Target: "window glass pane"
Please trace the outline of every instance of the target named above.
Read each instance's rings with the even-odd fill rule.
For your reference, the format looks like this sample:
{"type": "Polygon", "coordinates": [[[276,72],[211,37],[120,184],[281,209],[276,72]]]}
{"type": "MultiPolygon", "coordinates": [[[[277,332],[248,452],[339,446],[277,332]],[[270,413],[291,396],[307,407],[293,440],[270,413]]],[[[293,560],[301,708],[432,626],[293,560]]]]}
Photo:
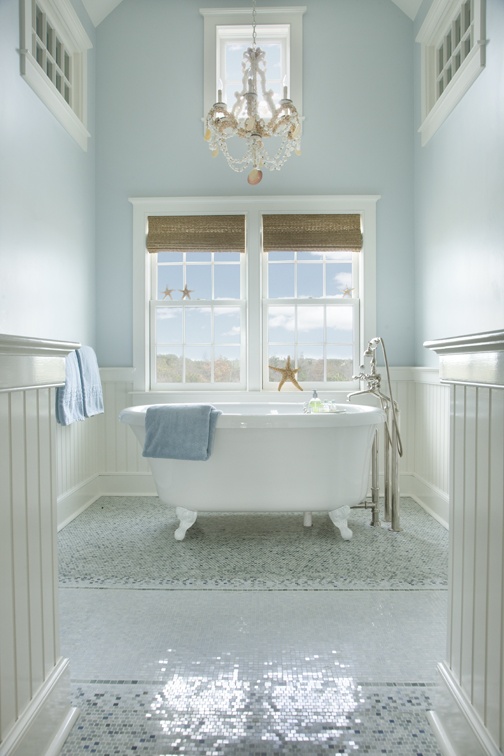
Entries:
{"type": "Polygon", "coordinates": [[[214,270],[214,297],[217,299],[240,299],[240,268],[238,264],[231,264],[229,265],[215,265],[214,270]]]}
{"type": "Polygon", "coordinates": [[[323,257],[323,253],[313,252],[298,252],[297,257],[298,261],[311,261],[318,260],[320,261],[323,257]]]}
{"type": "Polygon", "coordinates": [[[189,262],[204,262],[211,263],[212,252],[186,252],[186,260],[189,264],[189,262]]]}
{"type": "Polygon", "coordinates": [[[321,297],[323,294],[323,269],[322,264],[315,264],[299,263],[297,267],[298,277],[298,297],[321,297]]]}
{"type": "Polygon", "coordinates": [[[214,370],[214,380],[218,383],[223,382],[240,383],[240,347],[219,347],[216,351],[214,370]]]}
{"type": "Polygon", "coordinates": [[[210,308],[191,308],[185,308],[185,333],[186,343],[195,344],[210,344],[211,338],[211,312],[210,308]]]}
{"type": "Polygon", "coordinates": [[[352,288],[352,267],[351,263],[344,263],[340,264],[334,263],[327,263],[326,270],[326,292],[327,296],[343,296],[344,290],[352,288]]]}
{"type": "Polygon", "coordinates": [[[315,342],[322,343],[324,338],[324,308],[321,306],[313,307],[298,307],[298,339],[299,343],[313,343],[315,342]]]}
{"type": "Polygon", "coordinates": [[[211,381],[211,371],[210,350],[208,346],[199,346],[201,347],[188,346],[185,350],[185,360],[186,382],[201,383],[207,383],[211,381]]]}
{"type": "Polygon", "coordinates": [[[181,344],[183,340],[182,319],[182,309],[177,307],[171,308],[166,307],[156,309],[156,342],[165,344],[172,343],[181,344]]]}
{"type": "Polygon", "coordinates": [[[339,307],[327,307],[327,341],[333,343],[351,344],[353,341],[353,308],[349,306],[343,306],[339,307]]]}
{"type": "Polygon", "coordinates": [[[268,262],[272,262],[279,261],[281,262],[295,260],[295,252],[269,252],[268,255],[268,262]]]}
{"type": "Polygon", "coordinates": [[[158,347],[156,357],[156,383],[163,383],[181,382],[183,378],[182,368],[183,368],[182,352],[181,348],[175,348],[171,347],[167,349],[163,347],[158,347]]]}
{"type": "Polygon", "coordinates": [[[239,343],[241,330],[240,321],[241,321],[239,308],[215,308],[214,313],[214,338],[216,344],[230,344],[239,343]]]}
{"type": "Polygon", "coordinates": [[[183,260],[183,254],[176,252],[161,252],[157,253],[157,263],[181,263],[183,260]]]}
{"type": "Polygon", "coordinates": [[[186,267],[186,280],[189,291],[191,289],[190,298],[193,299],[212,299],[211,265],[195,265],[186,267]]]}
{"type": "Polygon", "coordinates": [[[299,371],[296,378],[300,381],[305,381],[320,382],[324,381],[324,371],[323,346],[317,346],[315,347],[303,348],[299,360],[299,371]]]}
{"type": "Polygon", "coordinates": [[[158,287],[157,298],[160,300],[168,299],[177,300],[181,298],[180,290],[183,288],[183,273],[182,266],[158,266],[158,287]]]}
{"type": "Polygon", "coordinates": [[[288,263],[284,264],[278,263],[272,263],[268,265],[268,294],[269,298],[282,298],[294,296],[294,263],[288,263]]]}
{"type": "Polygon", "coordinates": [[[351,381],[353,373],[353,355],[351,346],[335,346],[327,345],[327,381],[351,381]]]}
{"type": "Polygon", "coordinates": [[[268,311],[268,340],[270,343],[291,344],[295,344],[295,308],[292,306],[271,306],[268,311]]]}

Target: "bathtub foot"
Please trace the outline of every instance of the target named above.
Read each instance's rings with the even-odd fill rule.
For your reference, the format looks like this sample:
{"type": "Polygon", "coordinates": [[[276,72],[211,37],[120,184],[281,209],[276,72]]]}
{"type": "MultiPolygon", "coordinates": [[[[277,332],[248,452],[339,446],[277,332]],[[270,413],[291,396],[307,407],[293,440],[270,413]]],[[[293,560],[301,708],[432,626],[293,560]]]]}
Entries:
{"type": "Polygon", "coordinates": [[[174,534],[176,540],[180,541],[184,539],[186,534],[187,530],[193,525],[197,518],[197,512],[180,507],[176,507],[175,511],[178,518],[180,522],[179,526],[174,534]]]}
{"type": "Polygon", "coordinates": [[[347,521],[350,511],[350,507],[344,506],[329,512],[329,516],[334,525],[340,530],[341,536],[344,540],[351,540],[353,533],[348,527],[347,521]]]}
{"type": "Polygon", "coordinates": [[[312,525],[312,513],[310,512],[304,512],[304,518],[303,523],[305,527],[311,527],[312,525]]]}

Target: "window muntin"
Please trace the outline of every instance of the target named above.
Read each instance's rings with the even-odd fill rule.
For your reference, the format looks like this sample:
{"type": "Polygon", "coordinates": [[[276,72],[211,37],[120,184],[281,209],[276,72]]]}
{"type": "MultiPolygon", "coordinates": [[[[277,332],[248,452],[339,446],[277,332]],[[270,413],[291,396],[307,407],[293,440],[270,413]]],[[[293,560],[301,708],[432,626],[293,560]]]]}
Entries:
{"type": "Polygon", "coordinates": [[[329,388],[337,383],[350,382],[356,370],[359,341],[359,253],[337,251],[333,252],[271,252],[263,256],[263,289],[266,295],[263,304],[263,380],[265,389],[272,389],[278,382],[278,373],[270,367],[284,367],[289,356],[292,367],[300,368],[297,377],[299,382],[307,381],[312,388],[329,388]]]}
{"type": "Polygon", "coordinates": [[[213,385],[217,388],[243,388],[245,384],[245,304],[243,296],[244,255],[239,252],[162,252],[151,255],[151,314],[150,318],[151,366],[151,388],[198,387],[202,384],[213,385]]]}

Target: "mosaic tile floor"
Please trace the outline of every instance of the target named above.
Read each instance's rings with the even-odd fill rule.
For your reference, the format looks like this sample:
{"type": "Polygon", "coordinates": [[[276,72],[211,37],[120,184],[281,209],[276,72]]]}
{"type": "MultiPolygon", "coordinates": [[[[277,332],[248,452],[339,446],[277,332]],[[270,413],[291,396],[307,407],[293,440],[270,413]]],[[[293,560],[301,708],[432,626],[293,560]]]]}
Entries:
{"type": "Polygon", "coordinates": [[[87,585],[60,588],[62,655],[70,659],[73,703],[81,714],[62,751],[62,756],[121,754],[224,756],[359,754],[405,756],[441,756],[426,717],[437,690],[436,665],[444,656],[446,628],[446,590],[439,585],[419,589],[369,590],[299,590],[182,589],[134,587],[130,585],[94,588],[87,585]]]}
{"type": "Polygon", "coordinates": [[[251,513],[201,513],[183,542],[176,541],[173,534],[177,526],[176,514],[154,497],[102,497],[59,533],[59,567],[60,583],[70,586],[199,589],[350,589],[370,589],[446,587],[448,532],[411,499],[403,497],[401,509],[402,533],[391,533],[387,524],[371,528],[369,511],[353,509],[348,522],[354,534],[351,541],[343,541],[326,513],[314,513],[312,528],[304,528],[302,513],[273,513],[266,515],[251,513]]]}

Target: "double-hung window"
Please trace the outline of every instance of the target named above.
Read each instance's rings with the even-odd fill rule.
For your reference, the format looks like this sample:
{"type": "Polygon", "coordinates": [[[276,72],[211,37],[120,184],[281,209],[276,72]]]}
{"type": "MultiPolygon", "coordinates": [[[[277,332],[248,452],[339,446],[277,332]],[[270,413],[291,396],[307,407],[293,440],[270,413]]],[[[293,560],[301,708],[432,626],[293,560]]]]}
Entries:
{"type": "Polygon", "coordinates": [[[150,327],[150,371],[152,388],[198,387],[202,385],[236,389],[245,387],[245,352],[244,348],[245,320],[244,284],[245,220],[244,215],[212,216],[149,216],[147,247],[152,256],[151,274],[150,327]]]}
{"type": "Polygon", "coordinates": [[[311,388],[334,387],[339,383],[351,381],[356,371],[355,366],[359,345],[359,256],[362,246],[361,219],[359,214],[327,214],[267,215],[263,216],[263,277],[264,281],[263,314],[264,337],[263,342],[264,388],[271,388],[279,379],[279,371],[287,362],[298,369],[297,382],[307,382],[311,388]]]}
{"type": "Polygon", "coordinates": [[[249,393],[274,392],[278,396],[297,394],[300,386],[305,390],[346,391],[355,385],[352,376],[358,373],[362,346],[375,335],[375,309],[376,197],[309,197],[239,197],[132,199],[134,207],[134,346],[135,390],[153,392],[170,392],[182,401],[187,393],[206,399],[214,392],[249,393]],[[296,383],[290,379],[282,381],[286,367],[295,371],[296,383]]]}

